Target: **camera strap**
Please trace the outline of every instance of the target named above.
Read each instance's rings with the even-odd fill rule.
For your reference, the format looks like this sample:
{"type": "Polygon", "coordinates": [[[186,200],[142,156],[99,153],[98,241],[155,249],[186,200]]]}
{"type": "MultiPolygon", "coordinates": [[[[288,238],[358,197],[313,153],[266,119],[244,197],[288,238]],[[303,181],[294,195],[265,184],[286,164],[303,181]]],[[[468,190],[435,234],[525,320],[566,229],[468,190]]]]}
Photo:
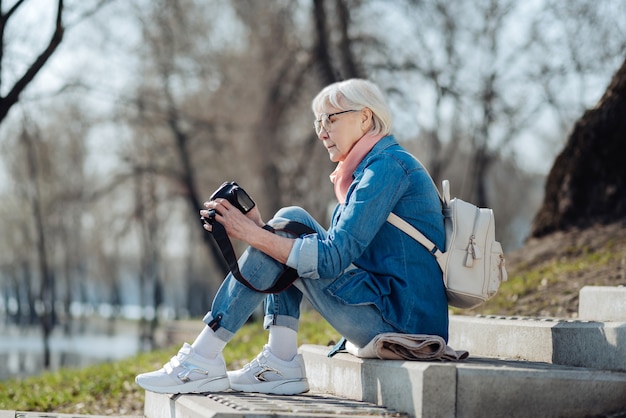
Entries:
{"type": "MultiPolygon", "coordinates": [[[[269,289],[258,289],[246,280],[240,272],[236,255],[229,238],[223,225],[218,222],[212,224],[213,230],[212,234],[218,245],[224,258],[229,266],[229,268],[235,279],[249,288],[255,291],[269,294],[282,292],[292,285],[298,277],[297,271],[294,269],[285,265],[283,273],[279,276],[274,284],[269,289]]],[[[298,237],[316,232],[306,225],[293,221],[283,221],[276,223],[272,226],[267,225],[263,228],[271,232],[283,231],[293,236],[298,237]]]]}

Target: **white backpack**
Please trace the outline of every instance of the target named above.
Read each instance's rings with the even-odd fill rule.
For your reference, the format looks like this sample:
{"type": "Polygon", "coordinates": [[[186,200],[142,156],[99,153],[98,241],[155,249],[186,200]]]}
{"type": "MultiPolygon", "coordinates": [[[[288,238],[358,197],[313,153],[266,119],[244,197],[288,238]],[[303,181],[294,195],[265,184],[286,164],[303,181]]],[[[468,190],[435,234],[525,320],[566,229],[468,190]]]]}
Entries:
{"type": "Polygon", "coordinates": [[[458,198],[450,199],[450,189],[448,179],[442,182],[443,190],[443,212],[446,237],[445,248],[443,252],[420,232],[397,215],[391,213],[387,220],[427,248],[436,259],[442,271],[449,305],[460,308],[473,308],[483,303],[496,294],[501,282],[507,280],[504,257],[501,245],[495,238],[495,221],[492,209],[477,207],[458,198]]]}

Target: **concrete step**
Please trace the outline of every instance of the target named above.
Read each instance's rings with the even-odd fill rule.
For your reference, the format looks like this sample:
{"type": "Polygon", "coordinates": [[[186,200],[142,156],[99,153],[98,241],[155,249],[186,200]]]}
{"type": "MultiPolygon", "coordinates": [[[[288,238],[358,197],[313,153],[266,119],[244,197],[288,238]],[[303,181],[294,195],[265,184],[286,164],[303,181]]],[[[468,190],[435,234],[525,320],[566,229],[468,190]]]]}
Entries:
{"type": "Polygon", "coordinates": [[[270,417],[352,417],[375,416],[439,417],[571,417],[626,416],[626,373],[555,365],[546,363],[473,357],[461,362],[418,362],[360,359],[341,352],[332,358],[326,357],[329,347],[304,345],[299,349],[305,358],[311,393],[294,396],[281,396],[227,392],[203,395],[185,395],[169,396],[146,392],[145,418],[270,417]]]}
{"type": "Polygon", "coordinates": [[[401,413],[382,406],[362,401],[351,400],[328,394],[310,392],[306,394],[292,396],[268,395],[227,391],[222,393],[189,395],[166,395],[146,392],[145,407],[144,412],[146,418],[198,418],[253,417],[257,418],[268,417],[339,417],[343,418],[360,417],[408,417],[406,413],[401,413]]]}
{"type": "Polygon", "coordinates": [[[417,362],[363,359],[340,353],[331,358],[327,357],[328,347],[305,345],[300,347],[305,359],[309,381],[312,390],[386,406],[395,410],[405,412],[414,417],[577,417],[604,416],[626,412],[626,373],[556,365],[539,362],[473,357],[459,363],[443,362],[417,362]]]}
{"type": "Polygon", "coordinates": [[[626,322],[626,286],[584,286],[579,293],[579,319],[599,321],[607,321],[626,322]]]}
{"type": "Polygon", "coordinates": [[[144,418],[139,416],[132,416],[128,415],[122,416],[114,416],[86,415],[68,414],[49,412],[31,412],[8,410],[0,410],[0,418],[144,418]]]}
{"type": "Polygon", "coordinates": [[[450,315],[449,345],[458,350],[467,350],[473,356],[495,357],[544,362],[561,365],[583,367],[626,372],[626,323],[522,317],[486,316],[470,316],[450,315]]]}
{"type": "Polygon", "coordinates": [[[300,348],[305,360],[311,393],[295,396],[277,396],[229,392],[207,395],[168,396],[146,392],[145,418],[204,417],[294,417],[408,416],[413,417],[616,417],[626,418],[626,287],[603,288],[595,287],[581,290],[579,320],[521,317],[485,316],[450,316],[450,347],[470,351],[470,358],[461,362],[414,362],[362,359],[341,352],[332,358],[327,357],[328,347],[305,345],[300,348]]]}

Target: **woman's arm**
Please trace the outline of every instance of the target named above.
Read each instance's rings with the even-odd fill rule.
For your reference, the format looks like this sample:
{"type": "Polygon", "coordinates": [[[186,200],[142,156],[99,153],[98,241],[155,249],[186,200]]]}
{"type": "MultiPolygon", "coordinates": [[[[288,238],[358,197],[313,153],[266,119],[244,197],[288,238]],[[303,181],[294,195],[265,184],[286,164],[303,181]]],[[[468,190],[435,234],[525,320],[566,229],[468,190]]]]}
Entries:
{"type": "MultiPolygon", "coordinates": [[[[295,239],[283,237],[268,231],[262,228],[264,223],[257,207],[253,208],[246,216],[225,199],[217,199],[213,201],[205,202],[204,206],[208,209],[199,211],[201,216],[208,217],[208,210],[213,209],[216,211],[215,216],[215,220],[224,226],[229,237],[240,240],[259,250],[283,264],[286,263],[295,241],[295,239]]],[[[205,224],[204,228],[211,233],[213,227],[209,224],[205,224]]]]}

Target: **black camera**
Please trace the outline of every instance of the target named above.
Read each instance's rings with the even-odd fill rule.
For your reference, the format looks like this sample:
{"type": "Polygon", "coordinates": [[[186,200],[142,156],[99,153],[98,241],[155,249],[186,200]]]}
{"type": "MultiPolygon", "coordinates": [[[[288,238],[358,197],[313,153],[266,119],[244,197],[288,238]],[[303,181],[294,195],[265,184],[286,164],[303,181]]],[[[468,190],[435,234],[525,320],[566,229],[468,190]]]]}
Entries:
{"type": "MultiPolygon", "coordinates": [[[[216,199],[221,198],[228,200],[231,204],[240,210],[244,214],[248,213],[255,206],[255,202],[251,198],[236,182],[225,182],[211,195],[210,200],[212,201],[216,199]]],[[[215,210],[211,209],[208,217],[201,217],[202,224],[207,223],[212,224],[215,218],[215,210]]]]}

